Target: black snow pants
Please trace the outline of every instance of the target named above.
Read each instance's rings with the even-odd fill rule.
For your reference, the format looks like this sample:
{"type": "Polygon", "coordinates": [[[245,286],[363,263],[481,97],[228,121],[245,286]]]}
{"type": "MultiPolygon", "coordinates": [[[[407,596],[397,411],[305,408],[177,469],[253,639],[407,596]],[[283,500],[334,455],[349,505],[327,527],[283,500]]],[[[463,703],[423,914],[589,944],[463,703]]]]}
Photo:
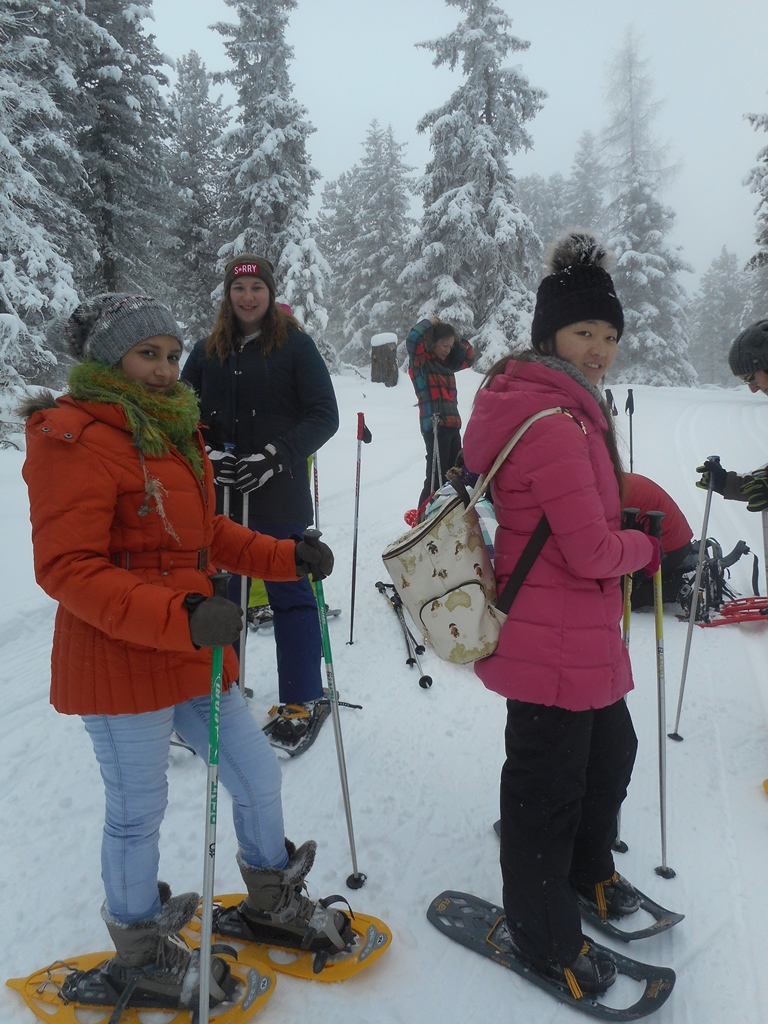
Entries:
{"type": "Polygon", "coordinates": [[[571,964],[579,954],[582,943],[580,916],[572,885],[608,880],[614,872],[612,845],[616,837],[618,813],[628,787],[637,748],[636,734],[624,699],[603,709],[575,712],[553,707],[507,700],[506,759],[501,776],[501,863],[504,907],[510,930],[521,951],[535,963],[571,964]]]}

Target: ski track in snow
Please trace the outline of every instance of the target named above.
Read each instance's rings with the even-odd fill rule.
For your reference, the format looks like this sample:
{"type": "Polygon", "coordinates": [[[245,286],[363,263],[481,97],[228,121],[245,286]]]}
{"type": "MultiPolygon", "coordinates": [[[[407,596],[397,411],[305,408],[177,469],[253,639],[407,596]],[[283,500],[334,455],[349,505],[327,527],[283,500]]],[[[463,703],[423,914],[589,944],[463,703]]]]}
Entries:
{"type": "MultiPolygon", "coordinates": [[[[424,453],[410,381],[403,374],[393,390],[352,377],[334,378],[341,411],[341,431],[319,452],[320,528],[336,554],[336,569],[324,586],[327,602],[343,612],[328,623],[339,699],[361,704],[362,710],[339,708],[358,867],[369,879],[359,892],[345,886],[352,864],[331,720],[306,756],[282,762],[286,832],[293,840],[318,839],[318,857],[308,880],[313,897],[342,892],[356,909],[382,917],[394,931],[393,947],[366,976],[329,987],[280,976],[272,1000],[256,1018],[264,1024],[339,1024],[410,1024],[421,1019],[449,1024],[551,1024],[584,1019],[524,982],[440,936],[424,918],[429,901],[443,888],[469,889],[494,902],[501,898],[496,835],[499,773],[503,759],[504,701],[483,688],[470,669],[440,662],[428,649],[420,661],[435,683],[429,691],[418,687],[419,671],[405,665],[405,646],[395,614],[373,584],[388,580],[379,555],[406,528],[402,513],[415,506],[424,475],[424,453]],[[353,644],[349,644],[358,412],[363,411],[373,442],[362,446],[353,644]]],[[[768,802],[760,782],[768,772],[765,625],[755,624],[694,630],[680,726],[683,743],[666,740],[675,718],[687,625],[668,608],[664,616],[667,862],[678,874],[666,881],[653,871],[660,861],[656,644],[652,611],[632,615],[631,650],[636,687],[628,699],[641,746],[620,829],[630,851],[617,857],[617,869],[663,905],[686,914],[686,920],[668,933],[620,949],[641,960],[672,965],[679,976],[674,994],[652,1020],[658,1024],[757,1024],[768,1019],[768,979],[761,960],[768,945],[768,901],[763,890],[768,802]]],[[[25,974],[59,957],[110,947],[98,910],[103,899],[98,858],[104,795],[80,719],[57,715],[47,702],[53,604],[34,584],[21,453],[0,451],[0,536],[11,583],[0,601],[0,711],[5,729],[0,810],[9,837],[1,852],[6,925],[0,932],[0,960],[8,977],[25,974]]],[[[763,398],[738,391],[635,388],[633,428],[634,469],[658,480],[676,498],[699,537],[705,501],[694,468],[710,454],[720,454],[724,467],[744,472],[765,462],[768,410],[763,398]]],[[[206,765],[185,749],[172,748],[169,767],[170,805],[162,830],[161,874],[178,892],[202,886],[206,765]]],[[[246,674],[255,696],[250,708],[261,725],[277,695],[273,636],[266,631],[249,634],[246,674]]],[[[714,496],[709,531],[728,549],[744,538],[763,562],[760,518],[714,496]]],[[[215,882],[218,892],[242,892],[226,793],[221,795],[215,882]]],[[[6,1024],[30,1024],[33,1018],[14,991],[0,988],[0,1019],[6,1024]]],[[[467,418],[479,376],[468,372],[457,377],[462,414],[467,418]]],[[[751,557],[744,557],[733,569],[732,585],[742,594],[750,593],[751,557]]],[[[618,429],[627,442],[626,387],[613,387],[618,429]]],[[[616,985],[612,999],[630,1002],[629,984],[616,985]]]]}

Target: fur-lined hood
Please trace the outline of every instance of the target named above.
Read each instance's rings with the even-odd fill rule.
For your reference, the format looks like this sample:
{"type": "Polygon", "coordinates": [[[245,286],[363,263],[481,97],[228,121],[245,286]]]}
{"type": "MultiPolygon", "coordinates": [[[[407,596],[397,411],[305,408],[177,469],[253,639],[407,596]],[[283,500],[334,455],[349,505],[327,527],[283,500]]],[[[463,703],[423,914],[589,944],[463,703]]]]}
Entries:
{"type": "Polygon", "coordinates": [[[41,389],[35,393],[27,395],[17,406],[17,414],[25,420],[29,419],[34,413],[48,409],[55,408],[57,404],[56,399],[52,392],[47,389],[41,389]]]}

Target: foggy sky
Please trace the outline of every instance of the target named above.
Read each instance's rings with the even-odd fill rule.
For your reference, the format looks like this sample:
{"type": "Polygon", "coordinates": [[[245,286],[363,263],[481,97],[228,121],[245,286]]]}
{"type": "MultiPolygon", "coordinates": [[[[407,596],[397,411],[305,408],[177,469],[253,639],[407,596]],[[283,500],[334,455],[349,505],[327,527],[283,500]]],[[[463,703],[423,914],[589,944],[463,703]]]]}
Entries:
{"type": "MultiPolygon", "coordinates": [[[[690,292],[724,244],[744,262],[754,253],[756,197],[742,183],[768,142],[767,132],[754,132],[742,115],[768,112],[768,4],[763,0],[660,0],[590,4],[574,0],[496,0],[511,17],[513,34],[531,46],[513,57],[533,85],[548,92],[542,112],[528,125],[535,149],[510,158],[514,175],[569,173],[580,136],[587,130],[598,134],[606,122],[606,67],[618,53],[630,24],[634,28],[654,82],[654,98],[664,102],[653,128],[658,141],[669,145],[669,158],[680,170],[662,196],[677,216],[672,240],[696,272],[680,279],[690,292]]],[[[430,51],[415,48],[415,43],[443,35],[457,25],[462,12],[440,0],[300,0],[290,19],[287,38],[295,53],[290,72],[297,100],[306,107],[308,120],[317,130],[308,141],[311,160],[327,182],[362,158],[362,144],[371,120],[392,125],[398,142],[407,144],[403,159],[421,173],[429,156],[428,137],[416,134],[415,125],[426,112],[444,103],[460,81],[460,73],[432,67],[430,51]]],[[[146,23],[161,51],[175,59],[196,48],[210,71],[227,69],[222,37],[208,28],[216,21],[235,22],[235,10],[220,0],[154,0],[155,24],[146,23]]],[[[222,92],[228,103],[236,98],[226,87],[213,87],[212,96],[222,92]]],[[[321,182],[311,209],[318,209],[321,182]]]]}

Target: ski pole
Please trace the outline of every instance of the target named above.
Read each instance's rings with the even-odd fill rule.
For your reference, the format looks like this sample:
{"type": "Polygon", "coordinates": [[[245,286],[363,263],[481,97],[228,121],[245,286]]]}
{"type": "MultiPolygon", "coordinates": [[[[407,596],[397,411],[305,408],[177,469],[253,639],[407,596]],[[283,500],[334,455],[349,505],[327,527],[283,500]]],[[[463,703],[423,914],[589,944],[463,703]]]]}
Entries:
{"type": "Polygon", "coordinates": [[[357,423],[357,453],[353,542],[350,618],[350,634],[348,644],[353,645],[354,616],[356,585],[356,575],[357,553],[359,510],[361,463],[361,447],[363,443],[370,443],[372,439],[371,433],[364,421],[364,414],[359,411],[357,423]]]}
{"type": "MultiPolygon", "coordinates": [[[[630,642],[631,601],[633,579],[632,574],[628,572],[624,574],[623,589],[623,607],[622,640],[627,650],[629,650],[630,642]]],[[[636,520],[641,510],[635,508],[627,508],[622,511],[622,529],[637,529],[636,520]]],[[[620,837],[621,827],[621,808],[617,816],[617,833],[612,848],[617,852],[624,853],[628,851],[628,844],[620,837]]]]}
{"type": "Polygon", "coordinates": [[[439,414],[432,414],[433,440],[432,465],[431,480],[431,492],[433,495],[442,483],[442,471],[440,457],[438,438],[438,430],[440,418],[439,414]]]}
{"type": "MultiPolygon", "coordinates": [[[[632,573],[626,573],[624,577],[623,592],[623,606],[622,639],[627,649],[629,649],[630,639],[631,601],[633,578],[632,573]]],[[[637,517],[641,511],[636,508],[627,508],[622,511],[623,529],[637,529],[637,517]]]]}
{"type": "MultiPolygon", "coordinates": [[[[666,711],[663,624],[663,607],[662,572],[660,563],[653,577],[656,644],[658,721],[659,787],[660,827],[662,864],[655,869],[656,873],[665,878],[675,877],[675,871],[666,864],[666,766],[665,721],[666,711]]],[[[661,541],[661,524],[666,513],[650,510],[647,514],[651,535],[661,541]]]]}
{"type": "Polygon", "coordinates": [[[431,688],[433,680],[431,676],[424,674],[418,656],[424,653],[425,647],[417,642],[405,620],[402,601],[393,584],[385,584],[380,581],[375,584],[378,591],[384,595],[396,613],[406,645],[406,664],[410,667],[416,665],[419,672],[419,686],[423,689],[431,688]],[[392,594],[388,593],[391,588],[392,594]]]}
{"type": "MultiPolygon", "coordinates": [[[[251,692],[246,690],[245,681],[246,648],[248,633],[248,620],[247,615],[249,580],[247,575],[241,576],[240,605],[243,610],[243,624],[240,637],[239,650],[239,672],[238,683],[240,691],[244,696],[252,696],[251,692]]],[[[249,492],[242,492],[242,525],[248,528],[249,520],[249,492]]]]}
{"type": "MultiPolygon", "coordinates": [[[[699,591],[703,570],[709,517],[714,486],[713,475],[710,471],[709,476],[706,501],[696,567],[685,646],[676,715],[673,731],[668,734],[669,738],[681,742],[683,738],[679,732],[679,728],[691,643],[699,599],[699,591]]],[[[719,456],[709,456],[704,462],[719,464],[720,460],[719,456]]]]}
{"type": "MultiPolygon", "coordinates": [[[[209,717],[209,735],[207,781],[207,809],[205,834],[200,955],[199,1013],[197,1017],[199,1024],[208,1024],[212,971],[211,956],[216,840],[220,719],[223,666],[223,647],[212,647],[211,693],[209,717]],[[207,959],[207,968],[203,961],[204,955],[207,959]]],[[[215,596],[227,598],[230,573],[218,572],[211,577],[215,596]]]]}
{"type": "Polygon", "coordinates": [[[629,436],[630,458],[630,472],[633,472],[633,419],[634,407],[633,390],[628,388],[625,406],[625,411],[628,415],[629,419],[629,436]]]}
{"type": "Polygon", "coordinates": [[[618,415],[618,411],[615,403],[611,389],[606,388],[604,393],[605,395],[605,401],[609,411],[614,417],[618,415]]]}
{"type": "MultiPolygon", "coordinates": [[[[339,771],[348,832],[353,872],[347,879],[346,884],[350,889],[359,889],[365,884],[366,878],[358,869],[345,759],[333,665],[323,585],[321,579],[314,579],[322,637],[323,651],[336,746],[339,771]]],[[[317,548],[321,533],[318,529],[306,529],[303,535],[305,542],[317,548]]]]}
{"type": "MultiPolygon", "coordinates": [[[[230,485],[224,485],[223,489],[222,506],[222,514],[228,519],[230,515],[230,509],[231,489],[230,485]]],[[[235,449],[234,443],[226,442],[223,445],[224,450],[233,453],[235,449]]]]}

